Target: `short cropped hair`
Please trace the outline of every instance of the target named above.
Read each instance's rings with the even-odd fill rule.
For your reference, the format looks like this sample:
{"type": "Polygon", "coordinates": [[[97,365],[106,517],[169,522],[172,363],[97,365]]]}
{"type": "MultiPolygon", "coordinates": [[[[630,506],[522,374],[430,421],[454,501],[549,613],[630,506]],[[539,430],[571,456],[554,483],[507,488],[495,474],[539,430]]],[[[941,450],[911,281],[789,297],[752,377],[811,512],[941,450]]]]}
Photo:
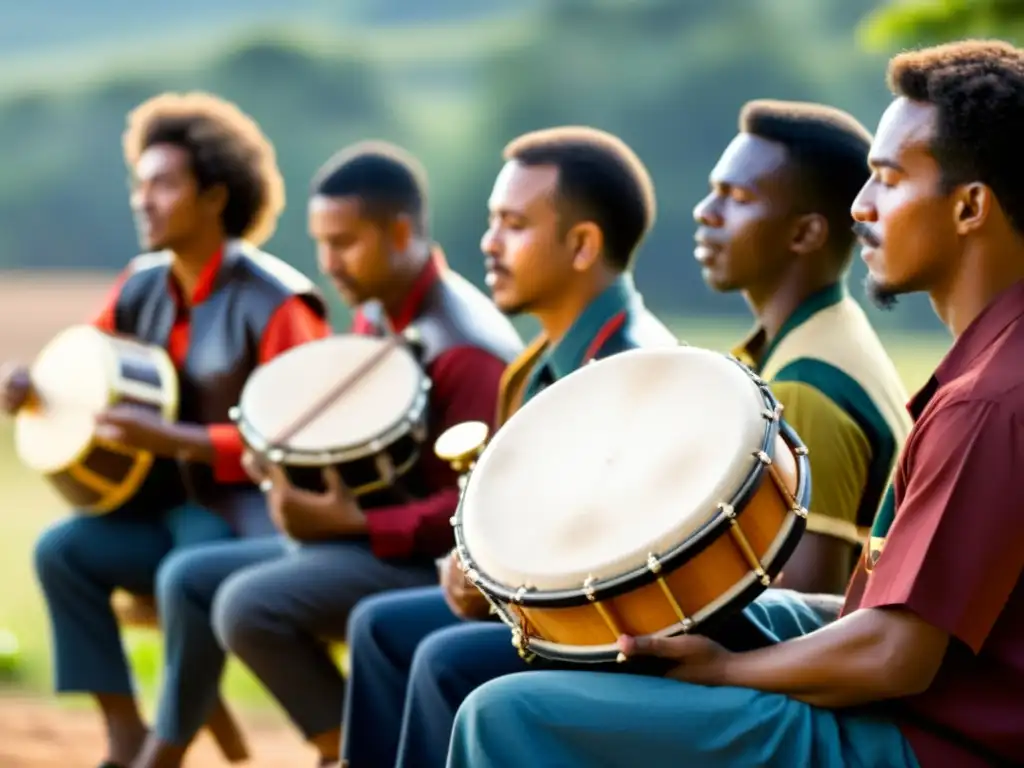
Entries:
{"type": "Polygon", "coordinates": [[[426,169],[412,154],[395,145],[380,140],[356,143],[341,150],[331,157],[317,172],[311,182],[310,194],[336,198],[351,197],[358,198],[367,217],[380,221],[386,221],[400,215],[409,216],[417,233],[424,233],[427,229],[428,207],[428,187],[426,169]]]}
{"type": "Polygon", "coordinates": [[[129,114],[123,140],[124,159],[129,166],[134,166],[144,151],[155,145],[168,144],[182,148],[188,153],[192,170],[201,191],[223,184],[227,194],[227,201],[222,214],[222,224],[226,235],[231,238],[243,238],[257,246],[269,239],[285,206],[285,187],[277,162],[274,147],[254,121],[234,104],[208,93],[163,93],[141,104],[129,114]]]}
{"type": "Polygon", "coordinates": [[[868,156],[872,138],[871,133],[851,115],[837,108],[814,103],[771,100],[754,100],[746,104],[741,111],[739,125],[740,131],[784,145],[795,165],[803,199],[803,205],[824,215],[829,225],[829,240],[845,266],[850,260],[855,239],[850,211],[853,201],[869,177],[868,156]]]}
{"type": "Polygon", "coordinates": [[[522,135],[508,144],[502,154],[506,161],[516,161],[527,166],[550,165],[558,169],[557,201],[568,226],[586,220],[593,221],[602,230],[605,246],[605,259],[617,270],[624,271],[631,266],[638,246],[653,224],[656,206],[653,184],[646,168],[631,148],[619,138],[600,130],[586,127],[567,126],[536,131],[522,135]]]}
{"type": "Polygon", "coordinates": [[[889,86],[894,95],[936,107],[936,130],[930,149],[940,167],[945,192],[962,183],[978,181],[990,187],[1015,230],[1024,235],[1024,155],[1021,151],[1021,141],[1024,136],[1024,51],[1002,41],[968,40],[899,54],[890,61],[887,76],[889,86]]]}

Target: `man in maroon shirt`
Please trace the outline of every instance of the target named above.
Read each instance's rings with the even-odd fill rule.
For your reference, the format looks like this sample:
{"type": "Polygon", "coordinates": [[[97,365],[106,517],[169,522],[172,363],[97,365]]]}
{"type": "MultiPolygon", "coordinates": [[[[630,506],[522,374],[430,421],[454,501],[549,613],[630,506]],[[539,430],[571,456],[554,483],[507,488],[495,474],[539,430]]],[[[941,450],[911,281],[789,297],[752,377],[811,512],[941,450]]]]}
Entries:
{"type": "MultiPolygon", "coordinates": [[[[437,583],[435,559],[452,549],[453,535],[449,520],[458,502],[457,474],[428,448],[450,426],[471,419],[493,424],[501,374],[523,347],[514,327],[483,293],[452,271],[428,236],[425,174],[416,161],[399,148],[377,142],[349,147],[330,160],[314,178],[308,208],[309,232],[316,243],[320,270],[331,279],[344,300],[355,307],[354,333],[379,333],[384,324],[395,332],[415,331],[431,386],[426,445],[406,484],[417,499],[366,506],[356,501],[329,471],[326,492],[319,494],[293,487],[284,473],[273,467],[253,468],[272,482],[268,495],[272,516],[285,536],[257,541],[214,544],[184,553],[181,567],[191,575],[171,599],[186,604],[209,630],[194,642],[215,642],[211,628],[224,647],[242,660],[279,701],[306,738],[318,748],[324,761],[336,759],[340,743],[338,723],[344,700],[344,681],[324,641],[343,638],[348,614],[361,598],[384,590],[437,583]],[[380,318],[371,309],[383,307],[380,318]]],[[[139,766],[177,765],[195,731],[173,742],[154,743],[139,766]]]]}
{"type": "Polygon", "coordinates": [[[1018,498],[1024,433],[1024,157],[1018,149],[1024,117],[1024,51],[999,42],[965,42],[902,54],[890,64],[889,81],[896,98],[881,120],[868,160],[873,174],[852,205],[874,296],[888,305],[897,294],[924,291],[957,341],[925,386],[908,405],[915,422],[894,477],[893,518],[878,517],[869,552],[860,564],[842,605],[835,606],[785,590],[770,590],[744,612],[762,634],[759,648],[740,650],[737,637],[708,637],[620,638],[623,653],[657,655],[676,662],[668,678],[541,672],[498,680],[474,693],[459,712],[448,766],[519,766],[533,753],[550,765],[749,766],[908,766],[969,768],[1024,763],[1024,504],[1018,498]]]}
{"type": "MultiPolygon", "coordinates": [[[[253,247],[271,235],[283,205],[283,186],[272,148],[256,125],[232,105],[204,94],[164,94],[145,103],[132,113],[124,139],[125,159],[133,178],[132,202],[146,254],[133,259],[114,286],[93,325],[165,348],[176,365],[181,396],[180,421],[171,425],[142,409],[114,408],[100,416],[100,428],[119,440],[154,453],[158,459],[139,492],[119,509],[101,517],[75,516],[57,523],[43,534],[35,548],[35,564],[52,622],[56,687],[59,692],[90,692],[96,697],[106,722],[110,766],[130,764],[147,733],[138,710],[111,603],[111,593],[118,588],[145,595],[172,590],[181,573],[172,554],[203,542],[272,534],[265,500],[242,469],[242,440],[227,416],[251,370],[287,349],[327,335],[326,306],[313,283],[280,260],[253,247]]],[[[197,704],[215,696],[220,653],[194,645],[180,653],[181,638],[190,632],[189,621],[170,601],[158,601],[168,652],[164,697],[154,729],[167,739],[204,723],[197,704]],[[187,681],[210,680],[199,688],[187,681]]],[[[3,410],[15,413],[32,393],[26,369],[14,367],[0,388],[3,410]]]]}

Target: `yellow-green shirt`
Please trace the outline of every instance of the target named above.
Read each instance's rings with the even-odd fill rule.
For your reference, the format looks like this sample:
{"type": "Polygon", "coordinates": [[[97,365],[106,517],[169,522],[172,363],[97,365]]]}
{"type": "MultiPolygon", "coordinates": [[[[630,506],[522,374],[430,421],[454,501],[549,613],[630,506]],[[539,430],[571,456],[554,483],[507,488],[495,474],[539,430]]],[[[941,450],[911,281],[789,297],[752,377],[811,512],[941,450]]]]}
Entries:
{"type": "Polygon", "coordinates": [[[787,320],[774,340],[765,347],[763,329],[758,329],[732,353],[762,376],[783,407],[783,416],[807,446],[811,472],[811,494],[807,530],[844,539],[855,544],[864,543],[912,423],[904,407],[908,397],[898,373],[862,308],[848,295],[843,285],[835,284],[809,297],[787,320]]]}

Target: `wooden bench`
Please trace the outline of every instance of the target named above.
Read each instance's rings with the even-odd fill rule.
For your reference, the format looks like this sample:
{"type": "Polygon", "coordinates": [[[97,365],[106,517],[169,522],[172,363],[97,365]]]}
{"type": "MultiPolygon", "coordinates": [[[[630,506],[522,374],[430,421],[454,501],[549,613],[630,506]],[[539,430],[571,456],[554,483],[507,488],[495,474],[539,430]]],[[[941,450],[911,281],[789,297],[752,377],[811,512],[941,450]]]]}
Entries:
{"type": "MultiPolygon", "coordinates": [[[[246,740],[238,723],[222,699],[218,694],[216,706],[204,726],[210,733],[226,760],[231,763],[239,763],[250,759],[250,752],[246,740]]],[[[114,594],[113,605],[115,614],[122,626],[159,631],[159,621],[153,597],[138,596],[119,591],[114,594]]]]}

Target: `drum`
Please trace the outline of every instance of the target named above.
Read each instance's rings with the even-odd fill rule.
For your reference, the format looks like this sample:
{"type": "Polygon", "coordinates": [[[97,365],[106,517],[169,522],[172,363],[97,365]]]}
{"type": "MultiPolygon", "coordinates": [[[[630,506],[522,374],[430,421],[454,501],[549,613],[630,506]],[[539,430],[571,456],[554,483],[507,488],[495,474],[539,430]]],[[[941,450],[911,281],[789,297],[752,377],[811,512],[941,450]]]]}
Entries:
{"type": "Polygon", "coordinates": [[[430,383],[413,352],[406,345],[383,338],[345,333],[295,347],[256,369],[245,383],[238,406],[230,412],[247,446],[262,459],[281,466],[294,486],[319,492],[323,490],[322,469],[333,466],[354,495],[363,496],[390,488],[417,463],[427,434],[427,407],[430,383]],[[298,431],[281,441],[278,436],[290,430],[325,393],[354,374],[359,374],[351,389],[313,415],[298,431]],[[363,373],[357,372],[376,356],[375,364],[363,373]]]}
{"type": "MultiPolygon", "coordinates": [[[[693,347],[630,350],[579,369],[534,397],[495,433],[468,475],[453,522],[457,551],[469,579],[479,587],[511,630],[520,653],[571,662],[624,661],[615,642],[621,634],[667,636],[695,630],[741,609],[765,589],[794,550],[804,530],[811,491],[807,449],[781,417],[781,408],[765,383],[735,358],[693,347]]],[[[443,454],[466,457],[446,439],[443,454]]],[[[479,429],[465,428],[464,436],[482,435],[479,429]]]]}
{"type": "Polygon", "coordinates": [[[72,326],[54,337],[41,351],[29,369],[36,398],[19,411],[15,419],[15,449],[23,464],[42,474],[64,499],[81,514],[105,514],[123,505],[140,489],[154,462],[154,454],[96,436],[95,415],[115,405],[132,405],[156,412],[171,423],[177,419],[179,403],[178,376],[172,361],[164,350],[125,337],[110,335],[91,326],[72,326]]]}

